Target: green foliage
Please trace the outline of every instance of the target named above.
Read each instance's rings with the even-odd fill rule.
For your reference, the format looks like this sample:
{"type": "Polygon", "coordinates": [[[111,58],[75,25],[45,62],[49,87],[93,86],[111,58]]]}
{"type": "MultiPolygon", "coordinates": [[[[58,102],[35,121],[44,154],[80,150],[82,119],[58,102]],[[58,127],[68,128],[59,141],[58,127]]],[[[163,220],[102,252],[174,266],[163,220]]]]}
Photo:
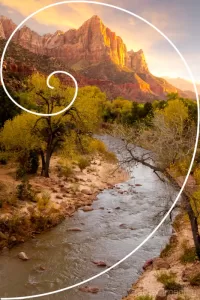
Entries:
{"type": "Polygon", "coordinates": [[[114,122],[131,125],[139,122],[143,122],[147,125],[150,125],[151,120],[153,116],[153,107],[151,103],[147,103],[143,104],[126,100],[121,99],[117,99],[112,101],[104,101],[102,104],[102,109],[103,121],[112,123],[114,122]]]}
{"type": "Polygon", "coordinates": [[[183,264],[192,263],[198,260],[197,256],[196,251],[194,247],[191,248],[189,247],[184,243],[182,245],[184,252],[181,256],[180,258],[180,262],[183,264]]]}
{"type": "Polygon", "coordinates": [[[168,243],[162,251],[161,250],[160,257],[163,258],[168,257],[172,252],[174,248],[174,245],[172,243],[168,243]]]}
{"type": "MultiPolygon", "coordinates": [[[[31,173],[36,172],[39,164],[35,153],[40,153],[42,157],[42,168],[44,176],[48,176],[49,171],[50,159],[54,152],[59,150],[67,155],[72,155],[80,156],[80,153],[85,154],[87,147],[88,141],[101,122],[100,103],[105,100],[105,95],[97,87],[85,87],[79,89],[78,96],[72,110],[54,117],[40,117],[26,113],[16,117],[11,121],[7,121],[0,135],[0,142],[7,151],[12,151],[16,156],[19,162],[24,161],[28,163],[24,165],[20,164],[19,176],[23,176],[29,168],[31,173]],[[31,153],[29,160],[28,154],[31,153]]],[[[54,113],[63,110],[72,99],[74,95],[74,88],[64,86],[57,77],[52,77],[50,84],[54,87],[53,91],[46,86],[46,77],[37,73],[29,78],[26,83],[26,89],[19,93],[19,98],[31,105],[33,109],[43,113],[54,113]]]]}
{"type": "Polygon", "coordinates": [[[156,276],[158,281],[164,285],[165,290],[170,291],[175,291],[177,292],[182,290],[182,286],[178,283],[176,281],[176,274],[172,272],[161,272],[156,276]]]}
{"type": "Polygon", "coordinates": [[[21,184],[20,183],[17,187],[16,195],[19,200],[24,201],[33,201],[34,203],[36,195],[34,191],[33,192],[32,187],[29,183],[28,180],[24,179],[21,184]]]}

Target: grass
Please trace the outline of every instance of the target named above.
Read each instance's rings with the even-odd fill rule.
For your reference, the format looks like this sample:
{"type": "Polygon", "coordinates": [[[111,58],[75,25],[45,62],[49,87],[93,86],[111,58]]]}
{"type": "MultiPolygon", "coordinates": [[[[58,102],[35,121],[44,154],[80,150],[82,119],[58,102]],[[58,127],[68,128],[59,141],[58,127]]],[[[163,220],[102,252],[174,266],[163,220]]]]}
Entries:
{"type": "Polygon", "coordinates": [[[173,291],[175,292],[180,291],[182,290],[182,286],[178,283],[176,281],[176,274],[172,272],[161,272],[156,276],[158,281],[164,285],[165,290],[169,291],[173,291]]]}
{"type": "Polygon", "coordinates": [[[197,259],[196,251],[194,247],[188,247],[185,243],[185,241],[182,245],[182,246],[184,250],[184,251],[180,258],[180,262],[183,264],[191,263],[196,262],[198,258],[197,259]]]}

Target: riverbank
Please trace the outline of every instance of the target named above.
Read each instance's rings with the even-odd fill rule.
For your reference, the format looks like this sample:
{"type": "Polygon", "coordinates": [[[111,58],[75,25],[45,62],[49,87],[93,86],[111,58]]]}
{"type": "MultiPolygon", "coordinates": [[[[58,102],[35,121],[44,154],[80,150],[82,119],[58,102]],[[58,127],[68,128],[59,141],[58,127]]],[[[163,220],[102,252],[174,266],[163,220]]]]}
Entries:
{"type": "MultiPolygon", "coordinates": [[[[127,297],[122,299],[127,300],[196,300],[200,298],[200,263],[197,258],[195,251],[191,228],[188,217],[183,210],[175,219],[173,226],[173,233],[168,243],[157,258],[153,258],[147,262],[143,267],[144,272],[130,290],[127,297]]],[[[196,184],[194,178],[190,175],[185,189],[187,196],[196,189],[196,184]]],[[[184,181],[184,177],[175,178],[174,174],[170,174],[178,186],[182,186],[184,181]]]]}
{"type": "MultiPolygon", "coordinates": [[[[109,162],[100,156],[96,156],[88,167],[81,171],[75,163],[72,171],[68,174],[62,172],[58,157],[52,157],[50,178],[46,178],[39,176],[31,176],[27,184],[19,181],[15,180],[15,174],[16,170],[10,166],[1,166],[0,173],[1,199],[6,197],[6,202],[1,205],[0,212],[0,249],[5,249],[10,248],[31,238],[35,238],[36,235],[53,227],[59,224],[67,217],[72,217],[77,209],[81,209],[86,213],[93,210],[91,205],[101,191],[112,188],[115,184],[123,182],[128,179],[128,175],[124,170],[117,168],[117,162],[109,162]],[[34,192],[36,198],[34,201],[18,200],[15,195],[16,190],[27,195],[34,192]]],[[[75,231],[78,230],[77,228],[71,229],[75,231]]]]}

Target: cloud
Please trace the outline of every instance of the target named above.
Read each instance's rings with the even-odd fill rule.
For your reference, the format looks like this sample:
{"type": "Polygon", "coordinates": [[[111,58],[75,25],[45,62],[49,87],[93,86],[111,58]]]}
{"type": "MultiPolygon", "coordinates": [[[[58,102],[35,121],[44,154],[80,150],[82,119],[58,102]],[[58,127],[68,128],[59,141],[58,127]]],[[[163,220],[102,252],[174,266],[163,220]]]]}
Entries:
{"type": "MultiPolygon", "coordinates": [[[[40,13],[32,18],[41,24],[53,26],[60,29],[65,30],[65,28],[75,28],[81,25],[84,21],[92,16],[96,11],[94,6],[85,4],[73,4],[66,4],[60,5],[47,9],[40,13]]],[[[26,1],[12,0],[0,0],[0,4],[2,4],[7,7],[18,12],[23,16],[26,17],[35,11],[45,6],[57,2],[55,1],[43,0],[37,1],[39,0],[30,0],[26,1]]]]}

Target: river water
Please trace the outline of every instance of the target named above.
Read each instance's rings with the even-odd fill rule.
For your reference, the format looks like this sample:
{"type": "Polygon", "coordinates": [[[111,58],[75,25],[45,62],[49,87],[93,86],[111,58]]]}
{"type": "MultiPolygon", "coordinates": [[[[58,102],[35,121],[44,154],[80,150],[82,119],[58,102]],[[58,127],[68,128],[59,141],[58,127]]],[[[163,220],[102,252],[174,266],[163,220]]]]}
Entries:
{"type": "MultiPolygon", "coordinates": [[[[142,242],[158,223],[159,219],[155,220],[155,215],[160,211],[163,204],[173,192],[175,200],[176,190],[162,182],[150,169],[140,164],[136,166],[129,166],[130,179],[124,183],[119,184],[113,190],[105,190],[98,195],[98,199],[93,204],[94,211],[86,213],[80,210],[76,212],[73,218],[68,218],[60,225],[48,232],[40,235],[36,238],[18,246],[0,256],[0,296],[4,298],[39,294],[59,289],[77,283],[94,275],[103,270],[92,263],[92,261],[104,261],[110,266],[120,260],[142,242]],[[31,259],[25,263],[18,259],[17,254],[22,251],[26,252],[31,259]],[[70,232],[66,230],[73,227],[81,228],[82,232],[70,232]],[[121,229],[120,224],[126,224],[128,229],[121,229]],[[119,188],[126,192],[123,194],[119,193],[119,188]],[[41,265],[45,267],[45,271],[40,270],[41,265]]],[[[46,296],[42,299],[57,300],[119,300],[126,295],[128,290],[141,273],[142,267],[145,261],[158,255],[168,240],[171,233],[171,228],[169,222],[162,226],[155,236],[148,241],[145,245],[130,258],[108,273],[87,284],[91,286],[97,286],[100,290],[98,294],[90,294],[81,292],[78,288],[50,296],[46,296]]],[[[121,142],[115,138],[103,135],[102,140],[120,157],[125,151],[121,142]]]]}

